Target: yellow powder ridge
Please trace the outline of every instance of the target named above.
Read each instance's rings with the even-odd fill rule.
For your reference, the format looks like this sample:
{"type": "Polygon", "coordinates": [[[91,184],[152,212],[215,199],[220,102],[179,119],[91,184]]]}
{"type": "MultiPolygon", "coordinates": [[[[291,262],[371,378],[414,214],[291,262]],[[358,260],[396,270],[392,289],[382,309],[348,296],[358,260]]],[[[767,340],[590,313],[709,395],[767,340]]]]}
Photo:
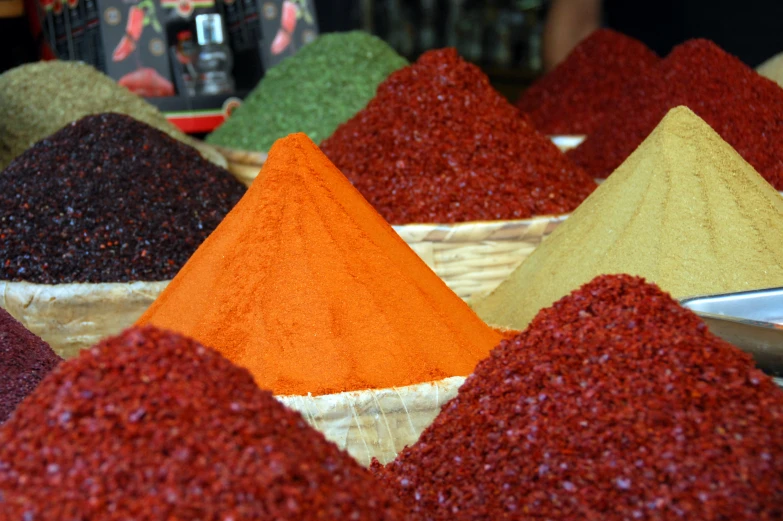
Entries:
{"type": "Polygon", "coordinates": [[[284,395],[321,394],[363,389],[396,387],[468,374],[502,337],[486,325],[419,258],[324,155],[304,134],[294,134],[275,143],[259,176],[243,198],[203,244],[138,322],[175,330],[216,349],[236,363],[249,369],[260,386],[284,395]]]}
{"type": "Polygon", "coordinates": [[[627,273],[644,277],[678,298],[690,296],[783,286],[783,198],[729,145],[700,118],[686,107],[678,107],[671,110],[642,144],[594,193],[493,292],[473,302],[473,308],[487,323],[522,329],[533,319],[537,312],[601,274],[627,273]]]}

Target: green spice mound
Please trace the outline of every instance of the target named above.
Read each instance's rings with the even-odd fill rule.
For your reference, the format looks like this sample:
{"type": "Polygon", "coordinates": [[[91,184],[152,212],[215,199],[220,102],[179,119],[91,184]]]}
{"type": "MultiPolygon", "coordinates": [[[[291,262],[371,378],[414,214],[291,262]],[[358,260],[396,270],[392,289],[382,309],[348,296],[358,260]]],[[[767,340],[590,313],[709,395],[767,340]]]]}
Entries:
{"type": "Polygon", "coordinates": [[[583,520],[620,521],[641,520],[757,521],[783,520],[783,390],[754,366],[751,356],[711,334],[701,320],[655,286],[628,275],[601,276],[539,313],[527,330],[495,348],[416,442],[379,473],[396,493],[423,521],[531,520],[568,521],[583,520]]]}
{"type": "Polygon", "coordinates": [[[300,414],[284,407],[269,391],[259,390],[248,371],[235,366],[216,352],[182,336],[153,328],[131,329],[92,348],[60,366],[47,377],[0,430],[0,520],[71,521],[167,520],[210,521],[278,520],[401,521],[405,518],[400,506],[358,463],[308,425],[300,414]]]}
{"type": "Polygon", "coordinates": [[[407,61],[379,38],[360,31],[324,34],[292,56],[267,72],[264,78],[226,122],[206,138],[208,143],[231,148],[267,152],[276,140],[293,133],[303,132],[317,143],[331,135],[338,126],[352,117],[374,97],[378,85],[393,72],[407,65],[407,61]]]}
{"type": "Polygon", "coordinates": [[[49,136],[70,123],[79,120],[85,116],[108,112],[122,113],[155,127],[176,139],[198,149],[204,158],[222,167],[226,166],[225,159],[213,149],[189,137],[168,121],[158,109],[89,65],[80,62],[58,61],[46,61],[21,66],[0,74],[0,164],[0,170],[4,169],[12,160],[39,141],[49,136]]]}
{"type": "Polygon", "coordinates": [[[633,154],[595,191],[493,292],[473,303],[474,310],[488,323],[522,330],[539,311],[600,274],[627,273],[644,277],[678,298],[783,286],[783,198],[742,157],[699,117],[686,107],[678,107],[671,110],[633,154]]]}

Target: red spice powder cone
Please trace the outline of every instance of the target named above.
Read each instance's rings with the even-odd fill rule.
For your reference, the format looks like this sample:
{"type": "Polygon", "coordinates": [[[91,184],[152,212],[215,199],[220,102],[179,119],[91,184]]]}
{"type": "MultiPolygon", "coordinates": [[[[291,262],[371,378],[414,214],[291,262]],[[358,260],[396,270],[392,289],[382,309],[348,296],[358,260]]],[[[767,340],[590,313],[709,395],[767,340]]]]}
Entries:
{"type": "Polygon", "coordinates": [[[645,75],[628,85],[623,95],[617,98],[612,112],[607,114],[602,123],[579,147],[568,152],[569,157],[597,178],[606,178],[627,158],[652,131],[670,109],[680,105],[687,106],[703,119],[771,184],[778,190],[783,190],[783,154],[779,151],[783,138],[783,90],[774,82],[762,76],[708,40],[692,40],[677,47],[663,60],[645,75]]]}
{"type": "Polygon", "coordinates": [[[247,193],[199,249],[138,322],[176,330],[214,348],[238,364],[248,368],[260,386],[285,395],[327,394],[345,391],[397,387],[471,374],[475,364],[502,338],[471,311],[381,217],[306,135],[294,134],[275,142],[260,174],[247,193]]]}
{"type": "Polygon", "coordinates": [[[564,156],[547,137],[537,132],[525,117],[490,85],[488,78],[478,67],[462,60],[453,48],[426,52],[415,64],[391,74],[378,88],[375,98],[361,111],[337,129],[321,146],[324,152],[391,224],[438,223],[491,220],[524,219],[532,216],[568,213],[577,207],[596,187],[593,179],[564,156]]]}
{"type": "Polygon", "coordinates": [[[783,513],[783,391],[755,367],[749,355],[709,333],[700,319],[653,285],[625,274],[599,277],[540,313],[527,330],[513,339],[504,341],[485,359],[414,446],[406,449],[384,469],[373,468],[420,518],[435,521],[536,518],[553,520],[598,519],[605,520],[693,518],[706,521],[780,519],[783,513]]]}
{"type": "Polygon", "coordinates": [[[579,43],[563,62],[524,91],[517,103],[518,108],[531,116],[534,126],[541,132],[551,135],[587,135],[598,129],[604,114],[614,109],[616,102],[627,84],[642,75],[650,74],[649,70],[660,61],[659,57],[641,42],[609,29],[598,29],[579,43]]]}
{"type": "Polygon", "coordinates": [[[214,351],[184,337],[152,328],[133,329],[103,342],[60,365],[22,405],[0,431],[0,520],[60,521],[64,519],[88,519],[92,521],[173,519],[215,521],[256,519],[394,521],[406,519],[402,509],[357,463],[309,426],[301,416],[283,406],[268,391],[259,390],[248,372],[235,366],[214,351]]]}
{"type": "Polygon", "coordinates": [[[27,329],[7,312],[0,307],[0,424],[4,423],[27,395],[33,391],[41,380],[62,360],[51,348],[48,344],[27,329]]]}

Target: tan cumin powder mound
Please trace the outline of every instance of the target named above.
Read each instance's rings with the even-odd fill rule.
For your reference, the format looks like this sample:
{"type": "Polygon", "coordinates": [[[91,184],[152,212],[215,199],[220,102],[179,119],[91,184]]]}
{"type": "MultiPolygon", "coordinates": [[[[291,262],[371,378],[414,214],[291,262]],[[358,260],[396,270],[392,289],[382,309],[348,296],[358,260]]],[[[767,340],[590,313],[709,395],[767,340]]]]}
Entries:
{"type": "Polygon", "coordinates": [[[769,79],[774,81],[783,88],[783,52],[772,57],[757,67],[756,70],[759,74],[769,79]]]}
{"type": "Polygon", "coordinates": [[[635,152],[525,261],[492,293],[473,302],[474,309],[489,324],[521,329],[527,326],[537,312],[599,275],[623,273],[642,276],[678,298],[689,296],[783,286],[783,198],[729,145],[700,118],[687,108],[678,107],[671,110],[635,152]]]}

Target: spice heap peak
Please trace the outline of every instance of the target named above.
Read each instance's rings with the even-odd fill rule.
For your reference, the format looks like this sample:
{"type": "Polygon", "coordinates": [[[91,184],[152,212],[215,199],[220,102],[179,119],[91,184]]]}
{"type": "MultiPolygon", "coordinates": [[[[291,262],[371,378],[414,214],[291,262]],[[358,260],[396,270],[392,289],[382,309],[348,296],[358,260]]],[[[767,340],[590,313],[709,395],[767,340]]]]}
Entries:
{"type": "Polygon", "coordinates": [[[660,61],[659,57],[641,42],[609,29],[598,29],[579,43],[563,62],[524,91],[516,106],[527,113],[538,130],[548,134],[582,135],[591,133],[600,126],[601,118],[615,106],[617,97],[621,95],[627,84],[643,74],[649,74],[649,69],[660,61]]]}
{"type": "Polygon", "coordinates": [[[215,352],[185,337],[151,328],[133,329],[80,353],[79,357],[61,364],[20,407],[0,431],[0,519],[50,521],[81,519],[92,521],[186,519],[220,521],[248,519],[396,521],[406,519],[400,507],[355,461],[306,424],[301,416],[280,404],[269,392],[258,389],[250,375],[215,352]]]}
{"type": "Polygon", "coordinates": [[[378,473],[423,520],[436,521],[537,518],[554,520],[597,519],[612,521],[635,519],[698,519],[703,521],[781,519],[783,507],[783,391],[755,367],[750,356],[711,334],[698,317],[653,285],[625,274],[600,277],[539,313],[528,329],[512,340],[503,342],[481,364],[416,443],[378,473]]]}
{"type": "Polygon", "coordinates": [[[277,139],[296,132],[303,132],[317,143],[332,134],[336,128],[360,111],[374,96],[378,85],[394,71],[405,66],[409,63],[382,40],[363,31],[350,31],[324,34],[266,72],[262,80],[233,113],[228,120],[206,138],[209,143],[226,147],[267,152],[277,139]]]}
{"type": "Polygon", "coordinates": [[[234,362],[249,369],[259,385],[281,395],[323,394],[362,389],[395,387],[469,374],[501,337],[488,327],[432,272],[304,134],[294,134],[275,143],[262,170],[243,199],[199,249],[140,320],[186,334],[224,354],[234,362]]]}
{"type": "Polygon", "coordinates": [[[462,60],[453,48],[426,52],[415,64],[395,72],[379,86],[375,97],[366,107],[321,144],[324,152],[388,221],[395,224],[517,219],[571,212],[596,187],[594,180],[570,162],[547,137],[538,133],[526,118],[490,85],[488,78],[479,68],[462,60]]]}
{"type": "Polygon", "coordinates": [[[538,311],[600,274],[625,273],[643,276],[678,298],[689,296],[740,291],[783,285],[783,198],[729,145],[701,119],[686,107],[679,107],[670,111],[648,138],[586,201],[493,292],[474,303],[474,308],[488,323],[523,329],[538,311]]]}
{"type": "Polygon", "coordinates": [[[669,110],[680,105],[688,106],[702,118],[768,181],[779,190],[783,190],[783,155],[780,151],[783,135],[783,89],[709,41],[698,39],[679,45],[647,74],[637,81],[615,100],[614,109],[602,120],[600,128],[591,134],[582,145],[567,154],[596,178],[606,177],[624,161],[650,133],[669,110]]]}
{"type": "Polygon", "coordinates": [[[47,343],[29,331],[2,308],[0,308],[0,424],[4,423],[19,404],[61,360],[47,343]]]}

